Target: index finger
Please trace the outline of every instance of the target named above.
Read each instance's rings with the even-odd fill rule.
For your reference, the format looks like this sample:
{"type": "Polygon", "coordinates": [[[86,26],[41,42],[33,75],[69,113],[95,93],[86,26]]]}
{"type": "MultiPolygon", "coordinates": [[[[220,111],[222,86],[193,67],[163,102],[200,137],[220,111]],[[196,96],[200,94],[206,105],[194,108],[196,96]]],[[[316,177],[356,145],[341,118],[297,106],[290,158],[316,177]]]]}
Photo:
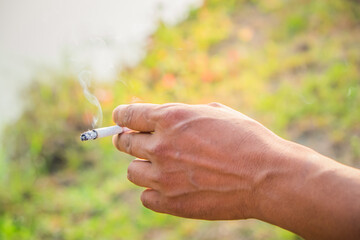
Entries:
{"type": "Polygon", "coordinates": [[[153,132],[155,129],[156,120],[152,117],[152,113],[156,110],[154,109],[159,106],[158,104],[140,103],[136,103],[134,104],[124,105],[120,105],[114,109],[112,117],[114,122],[118,125],[123,127],[127,127],[136,131],[145,132],[153,132]]]}

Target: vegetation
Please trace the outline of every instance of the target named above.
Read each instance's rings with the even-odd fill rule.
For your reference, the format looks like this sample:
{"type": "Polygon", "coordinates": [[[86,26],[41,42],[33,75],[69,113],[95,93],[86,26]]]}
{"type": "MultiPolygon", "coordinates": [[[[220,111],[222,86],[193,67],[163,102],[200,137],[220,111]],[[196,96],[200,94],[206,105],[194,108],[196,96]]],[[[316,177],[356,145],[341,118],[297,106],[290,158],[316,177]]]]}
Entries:
{"type": "MultiPolygon", "coordinates": [[[[176,26],[160,24],[159,28],[149,40],[148,53],[138,66],[119,72],[118,80],[110,84],[98,84],[95,93],[103,107],[104,125],[111,125],[111,110],[118,104],[140,101],[158,103],[173,102],[198,103],[221,102],[255,118],[281,136],[306,145],[337,160],[360,168],[360,6],[356,1],[334,0],[271,0],[265,1],[207,0],[201,9],[191,11],[186,21],[176,26]]],[[[79,143],[79,134],[91,127],[92,114],[96,112],[92,105],[87,102],[75,75],[65,69],[61,71],[45,70],[35,76],[37,82],[23,93],[27,106],[20,119],[8,126],[0,153],[0,239],[230,239],[300,239],[296,235],[274,226],[256,220],[215,222],[182,219],[152,212],[142,207],[139,197],[141,190],[126,180],[126,168],[132,158],[115,150],[109,138],[85,143],[79,143]]]]}

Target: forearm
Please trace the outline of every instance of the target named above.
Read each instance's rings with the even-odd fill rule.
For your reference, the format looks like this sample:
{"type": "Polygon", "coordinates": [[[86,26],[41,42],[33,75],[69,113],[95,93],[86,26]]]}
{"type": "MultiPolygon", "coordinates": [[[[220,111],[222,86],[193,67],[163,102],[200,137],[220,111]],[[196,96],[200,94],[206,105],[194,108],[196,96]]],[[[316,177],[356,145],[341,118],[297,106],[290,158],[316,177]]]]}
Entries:
{"type": "Polygon", "coordinates": [[[312,150],[297,144],[281,140],[282,144],[281,155],[274,153],[274,158],[269,161],[270,166],[266,166],[266,170],[263,171],[261,180],[256,191],[256,195],[258,200],[256,208],[256,218],[277,225],[294,232],[307,239],[360,239],[360,171],[340,164],[317,153],[312,150]]]}

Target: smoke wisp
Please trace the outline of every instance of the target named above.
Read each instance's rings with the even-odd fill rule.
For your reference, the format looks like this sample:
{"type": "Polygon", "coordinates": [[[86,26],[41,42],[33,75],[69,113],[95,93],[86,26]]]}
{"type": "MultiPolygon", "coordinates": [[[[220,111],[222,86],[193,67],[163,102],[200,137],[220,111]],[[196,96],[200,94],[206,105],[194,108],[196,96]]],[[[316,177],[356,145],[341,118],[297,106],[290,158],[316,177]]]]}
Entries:
{"type": "Polygon", "coordinates": [[[92,80],[91,76],[92,76],[91,72],[87,70],[83,70],[85,71],[81,71],[78,77],[81,86],[83,90],[85,96],[87,100],[97,108],[97,114],[93,116],[92,127],[92,128],[99,127],[102,125],[103,114],[102,113],[102,109],[99,101],[94,94],[91,93],[89,88],[91,87],[92,80]]]}

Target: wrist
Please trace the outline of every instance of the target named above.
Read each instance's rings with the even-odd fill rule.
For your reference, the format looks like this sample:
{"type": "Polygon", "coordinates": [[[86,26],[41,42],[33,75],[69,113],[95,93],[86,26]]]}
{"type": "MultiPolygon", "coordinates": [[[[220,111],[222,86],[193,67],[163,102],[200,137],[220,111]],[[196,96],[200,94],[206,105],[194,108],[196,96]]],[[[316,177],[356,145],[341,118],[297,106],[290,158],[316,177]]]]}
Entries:
{"type": "Polygon", "coordinates": [[[336,239],[346,236],[350,239],[356,239],[354,232],[359,232],[358,222],[360,210],[360,203],[354,202],[353,200],[360,197],[360,191],[359,187],[360,179],[360,175],[358,170],[340,164],[306,147],[283,140],[279,148],[276,150],[277,154],[273,154],[266,162],[266,166],[260,172],[260,176],[255,189],[255,202],[253,217],[284,228],[296,233],[306,238],[321,239],[336,239]],[[330,232],[329,229],[334,229],[334,232],[330,232]]]}
{"type": "MultiPolygon", "coordinates": [[[[304,194],[309,191],[308,187],[313,184],[314,178],[318,177],[324,169],[323,163],[323,156],[309,148],[281,139],[273,144],[272,153],[264,160],[261,169],[255,178],[254,195],[254,200],[253,217],[282,227],[289,229],[287,225],[288,220],[294,213],[294,205],[302,203],[304,194]]],[[[330,169],[333,165],[329,164],[326,168],[330,169]]]]}

